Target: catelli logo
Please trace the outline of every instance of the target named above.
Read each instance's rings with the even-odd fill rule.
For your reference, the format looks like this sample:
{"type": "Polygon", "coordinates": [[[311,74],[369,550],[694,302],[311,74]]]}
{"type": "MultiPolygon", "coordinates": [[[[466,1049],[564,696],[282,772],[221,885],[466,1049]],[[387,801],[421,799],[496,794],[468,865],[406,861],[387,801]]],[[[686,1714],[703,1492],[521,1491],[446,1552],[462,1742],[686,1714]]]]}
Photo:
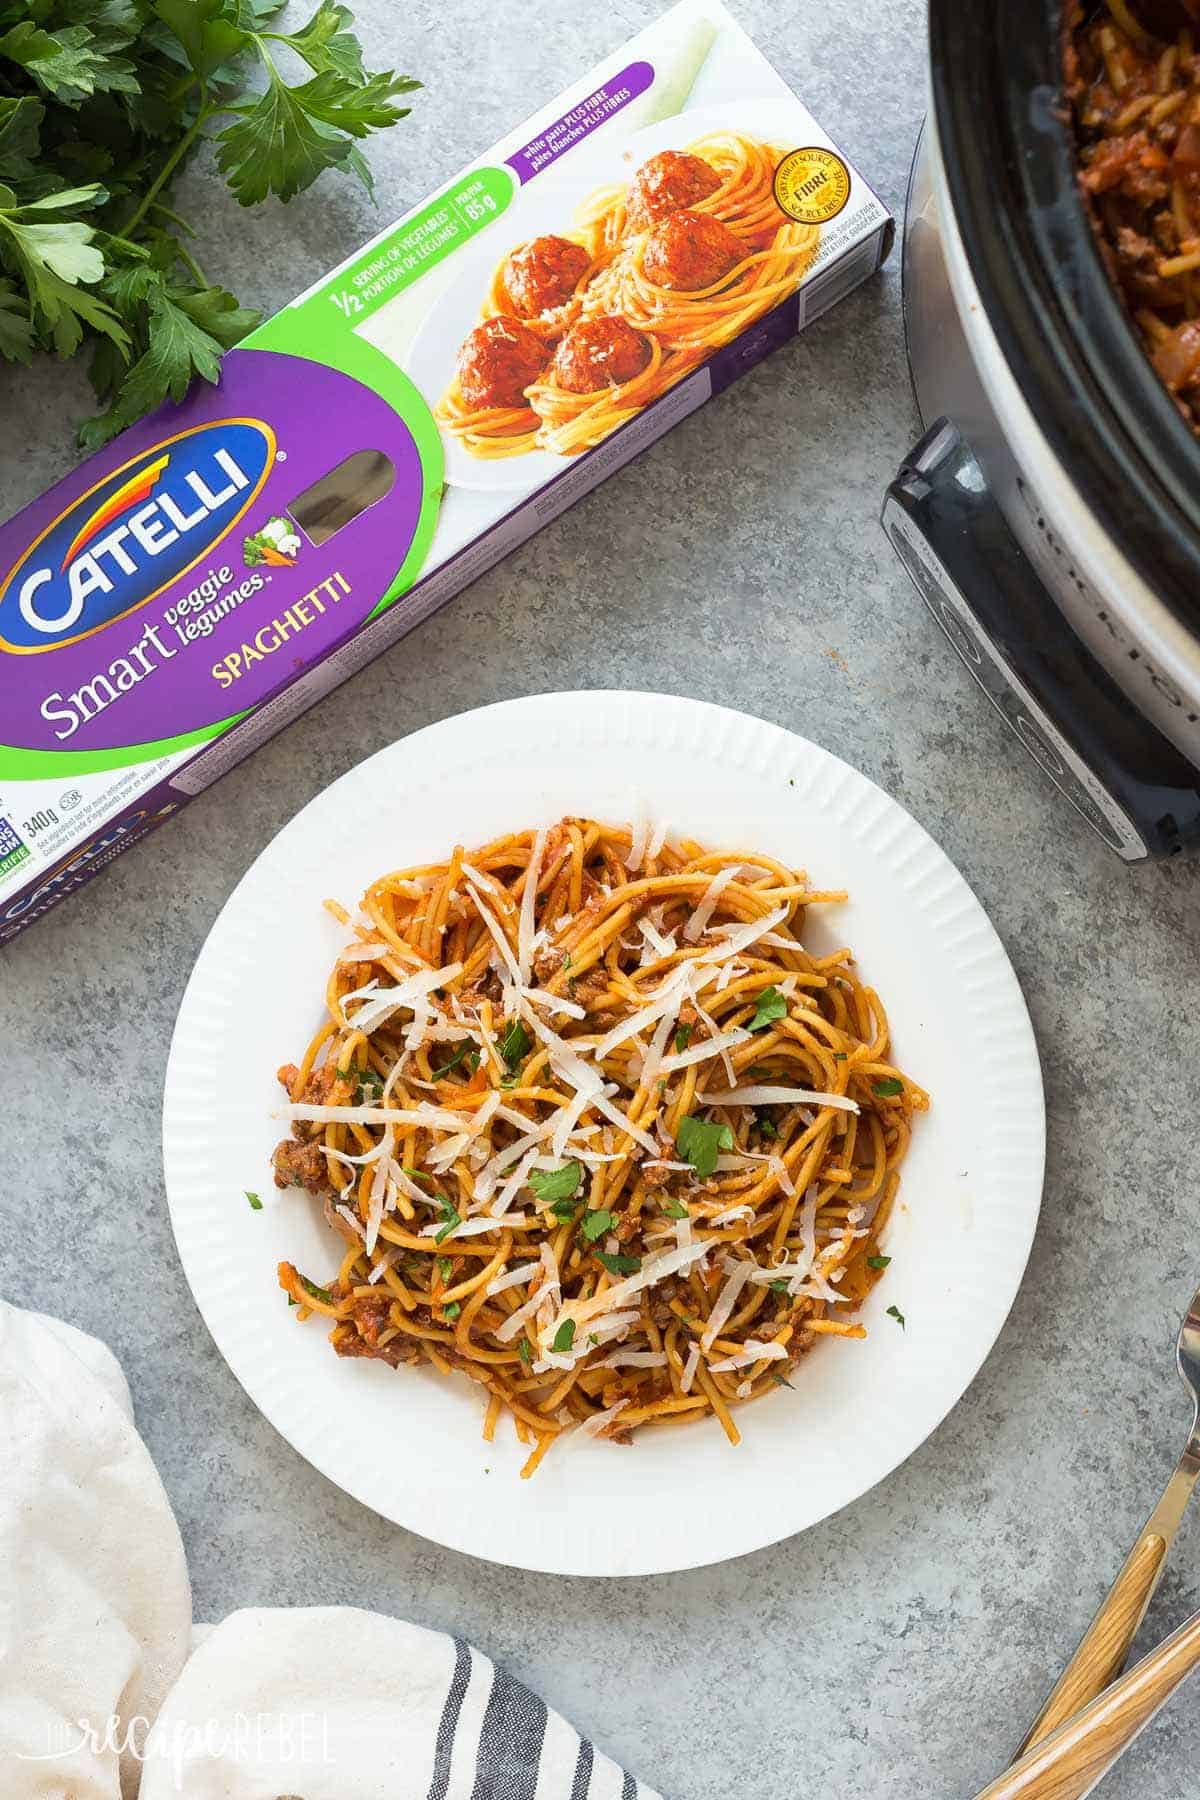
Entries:
{"type": "Polygon", "coordinates": [[[50,523],[6,576],[0,589],[0,651],[34,655],[79,641],[141,607],[200,561],[231,529],[257,496],[273,466],[277,441],[269,425],[254,419],[225,419],[198,426],[164,440],[111,472],[50,523]]]}

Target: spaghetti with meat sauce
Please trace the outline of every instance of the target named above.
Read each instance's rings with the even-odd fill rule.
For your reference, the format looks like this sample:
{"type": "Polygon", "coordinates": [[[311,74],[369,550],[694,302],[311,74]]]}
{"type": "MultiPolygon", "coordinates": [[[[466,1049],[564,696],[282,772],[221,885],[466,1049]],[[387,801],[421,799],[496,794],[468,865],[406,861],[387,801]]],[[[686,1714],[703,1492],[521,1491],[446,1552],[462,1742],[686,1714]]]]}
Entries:
{"type": "Polygon", "coordinates": [[[1157,372],[1193,430],[1200,432],[1200,60],[1196,48],[1196,5],[1141,5],[1114,0],[1096,9],[1075,2],[1064,14],[1064,79],[1079,145],[1080,183],[1107,269],[1128,305],[1157,372]]]}
{"type": "Polygon", "coordinates": [[[278,1277],[301,1318],[325,1316],[336,1353],[465,1373],[486,1393],[485,1438],[505,1413],[530,1451],[524,1474],[572,1427],[625,1443],[636,1430],[714,1416],[737,1444],[736,1408],[773,1391],[819,1338],[865,1336],[853,1314],[887,1261],[877,1250],[923,1092],[891,1062],[887,1014],[844,948],[819,956],[803,947],[806,909],[846,898],[813,889],[804,874],[756,851],[714,852],[658,832],[569,817],[550,829],[505,835],[475,852],[381,876],[367,891],[357,919],[327,903],[351,932],[325,987],[325,1016],[298,1063],[280,1069],[291,1133],[274,1152],[276,1184],[308,1188],[344,1241],[339,1268],[324,1284],[283,1263],[278,1277]]]}

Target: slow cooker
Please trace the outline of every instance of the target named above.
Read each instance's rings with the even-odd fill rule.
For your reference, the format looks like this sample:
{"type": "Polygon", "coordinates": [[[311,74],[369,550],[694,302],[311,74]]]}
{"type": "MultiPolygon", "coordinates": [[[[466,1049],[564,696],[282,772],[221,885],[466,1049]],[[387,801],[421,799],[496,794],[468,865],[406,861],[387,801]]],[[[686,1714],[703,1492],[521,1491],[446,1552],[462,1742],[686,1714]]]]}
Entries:
{"type": "Polygon", "coordinates": [[[903,251],[904,318],[911,375],[925,431],[886,493],[883,524],[920,594],[977,681],[1047,774],[1111,847],[1130,862],[1191,850],[1200,842],[1200,446],[1153,370],[1102,263],[1078,188],[1071,126],[1060,92],[1060,8],[1049,0],[1011,0],[1003,7],[929,0],[930,98],[910,178],[903,251]]]}

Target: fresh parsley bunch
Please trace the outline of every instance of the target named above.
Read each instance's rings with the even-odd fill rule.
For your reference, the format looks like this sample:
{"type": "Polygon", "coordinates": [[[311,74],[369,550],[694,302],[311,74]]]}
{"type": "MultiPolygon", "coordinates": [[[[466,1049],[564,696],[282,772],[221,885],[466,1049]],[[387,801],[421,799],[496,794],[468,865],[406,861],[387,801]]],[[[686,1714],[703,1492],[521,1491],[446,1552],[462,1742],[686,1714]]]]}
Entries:
{"type": "Polygon", "coordinates": [[[366,71],[347,7],[323,0],[307,24],[292,33],[270,30],[281,0],[0,0],[0,357],[26,364],[40,348],[68,358],[88,346],[92,384],[104,411],[80,427],[79,443],[92,450],[167,398],[182,399],[193,377],[216,380],[222,351],[242,339],[259,318],[225,289],[209,284],[189,245],[193,230],[171,205],[172,184],[204,138],[214,139],[216,160],[238,202],[248,206],[272,194],[286,202],[329,167],[345,168],[373,190],[359,141],[408,114],[396,98],[421,85],[409,77],[366,71]]]}

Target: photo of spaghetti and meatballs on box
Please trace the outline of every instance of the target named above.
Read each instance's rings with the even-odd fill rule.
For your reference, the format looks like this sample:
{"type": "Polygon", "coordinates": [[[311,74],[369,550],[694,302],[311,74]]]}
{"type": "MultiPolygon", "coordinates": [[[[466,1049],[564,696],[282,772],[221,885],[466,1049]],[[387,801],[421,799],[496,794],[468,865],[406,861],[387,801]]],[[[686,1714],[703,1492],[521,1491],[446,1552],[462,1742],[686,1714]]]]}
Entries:
{"type": "Polygon", "coordinates": [[[459,350],[454,376],[434,412],[443,429],[476,459],[508,458],[539,450],[569,458],[594,447],[797,289],[817,254],[821,227],[789,215],[777,199],[777,177],[792,147],[767,143],[739,131],[722,130],[647,157],[629,182],[600,188],[584,199],[561,233],[547,233],[512,247],[497,265],[482,301],[480,317],[459,350]]]}

